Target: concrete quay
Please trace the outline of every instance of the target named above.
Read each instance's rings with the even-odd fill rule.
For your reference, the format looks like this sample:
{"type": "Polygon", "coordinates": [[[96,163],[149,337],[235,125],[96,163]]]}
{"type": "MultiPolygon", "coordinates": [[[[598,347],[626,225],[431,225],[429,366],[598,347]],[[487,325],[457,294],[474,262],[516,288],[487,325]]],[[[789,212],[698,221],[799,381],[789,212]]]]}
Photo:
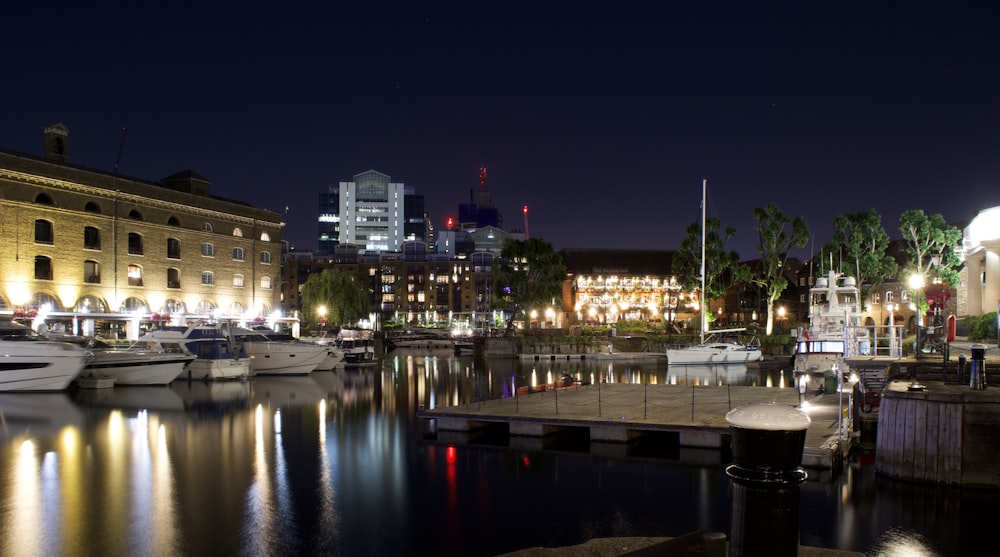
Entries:
{"type": "Polygon", "coordinates": [[[429,421],[439,440],[461,442],[487,430],[506,429],[511,447],[532,450],[556,448],[555,440],[564,434],[586,435],[590,443],[590,453],[605,457],[630,457],[632,442],[645,438],[664,445],[676,446],[679,462],[699,465],[725,465],[722,449],[729,449],[730,427],[724,418],[731,409],[754,403],[773,403],[799,407],[811,417],[811,423],[806,435],[802,464],[813,478],[831,478],[839,469],[846,455],[847,431],[838,439],[838,396],[834,394],[816,394],[801,399],[796,389],[734,386],[696,386],[633,384],[602,384],[574,386],[503,399],[484,400],[459,406],[417,411],[418,417],[429,421]]]}

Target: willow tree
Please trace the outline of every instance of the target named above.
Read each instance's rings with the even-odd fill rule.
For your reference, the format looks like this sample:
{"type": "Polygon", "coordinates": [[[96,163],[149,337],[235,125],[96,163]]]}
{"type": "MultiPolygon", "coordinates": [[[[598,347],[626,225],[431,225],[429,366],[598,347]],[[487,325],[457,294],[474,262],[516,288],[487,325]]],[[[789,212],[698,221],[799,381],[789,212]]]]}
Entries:
{"type": "Polygon", "coordinates": [[[756,221],[755,228],[759,236],[760,273],[750,280],[765,290],[767,317],[765,333],[771,336],[774,320],[773,308],[775,302],[788,286],[788,281],[783,272],[791,251],[806,245],[810,236],[808,226],[802,217],[791,218],[782,213],[775,203],[769,203],[765,208],[753,208],[753,214],[756,221]],[[785,230],[791,224],[790,232],[785,230]]]}
{"type": "Polygon", "coordinates": [[[325,269],[321,273],[311,275],[302,288],[302,322],[308,327],[320,325],[323,318],[332,325],[347,325],[355,323],[368,316],[370,309],[368,289],[353,275],[336,269],[325,269]]]}

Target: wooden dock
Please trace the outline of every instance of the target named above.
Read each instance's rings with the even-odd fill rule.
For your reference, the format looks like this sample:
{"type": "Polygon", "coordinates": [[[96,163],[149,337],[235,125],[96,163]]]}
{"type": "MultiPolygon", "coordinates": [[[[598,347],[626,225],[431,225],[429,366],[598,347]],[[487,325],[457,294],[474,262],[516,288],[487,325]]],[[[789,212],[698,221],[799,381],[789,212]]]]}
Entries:
{"type": "MultiPolygon", "coordinates": [[[[469,402],[464,405],[418,411],[418,417],[429,421],[430,429],[440,440],[469,441],[479,432],[501,429],[509,436],[511,448],[546,450],[553,446],[552,440],[566,434],[585,435],[590,445],[590,452],[602,456],[629,456],[630,445],[645,438],[676,447],[679,460],[700,465],[718,464],[730,442],[730,427],[724,418],[731,409],[754,403],[775,403],[800,408],[800,397],[796,389],[734,386],[696,386],[633,384],[600,384],[563,388],[509,398],[469,402]]],[[[847,439],[838,440],[838,395],[830,394],[807,396],[801,407],[811,418],[803,453],[803,466],[831,472],[839,469],[847,439]]]]}

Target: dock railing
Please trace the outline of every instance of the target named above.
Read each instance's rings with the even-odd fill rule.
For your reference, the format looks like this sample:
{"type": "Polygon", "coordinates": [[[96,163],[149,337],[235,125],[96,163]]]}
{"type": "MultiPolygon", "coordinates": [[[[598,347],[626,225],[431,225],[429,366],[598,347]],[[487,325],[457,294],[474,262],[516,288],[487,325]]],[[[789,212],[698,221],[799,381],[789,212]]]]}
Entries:
{"type": "Polygon", "coordinates": [[[870,356],[898,359],[902,357],[903,337],[903,327],[899,325],[885,326],[865,326],[849,327],[845,329],[845,357],[870,356]]]}

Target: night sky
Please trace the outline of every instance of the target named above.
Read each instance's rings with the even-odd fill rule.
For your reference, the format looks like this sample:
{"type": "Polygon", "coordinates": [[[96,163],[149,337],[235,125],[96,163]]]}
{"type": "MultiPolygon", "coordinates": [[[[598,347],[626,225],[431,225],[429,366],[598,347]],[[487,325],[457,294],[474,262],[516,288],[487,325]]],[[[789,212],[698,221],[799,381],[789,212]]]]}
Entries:
{"type": "Polygon", "coordinates": [[[317,194],[370,168],[417,188],[436,228],[479,188],[479,167],[488,167],[487,185],[508,229],[524,227],[521,205],[529,205],[528,233],[561,248],[677,249],[687,226],[700,218],[701,179],[708,179],[708,214],[739,230],[733,247],[746,259],[757,256],[752,209],[773,201],[789,216],[803,216],[815,234],[815,249],[830,239],[835,215],[876,208],[890,236],[897,237],[900,212],[919,208],[959,224],[980,209],[1000,205],[1000,41],[996,15],[953,2],[880,8],[870,3],[830,3],[620,2],[357,2],[349,8],[317,7],[307,3],[225,3],[226,9],[163,2],[156,8],[127,4],[111,7],[40,2],[38,8],[5,7],[3,80],[0,89],[0,148],[41,155],[43,127],[60,121],[70,128],[69,161],[98,169],[154,181],[186,169],[210,178],[214,194],[288,214],[285,235],[300,251],[316,248],[317,194]]]}

